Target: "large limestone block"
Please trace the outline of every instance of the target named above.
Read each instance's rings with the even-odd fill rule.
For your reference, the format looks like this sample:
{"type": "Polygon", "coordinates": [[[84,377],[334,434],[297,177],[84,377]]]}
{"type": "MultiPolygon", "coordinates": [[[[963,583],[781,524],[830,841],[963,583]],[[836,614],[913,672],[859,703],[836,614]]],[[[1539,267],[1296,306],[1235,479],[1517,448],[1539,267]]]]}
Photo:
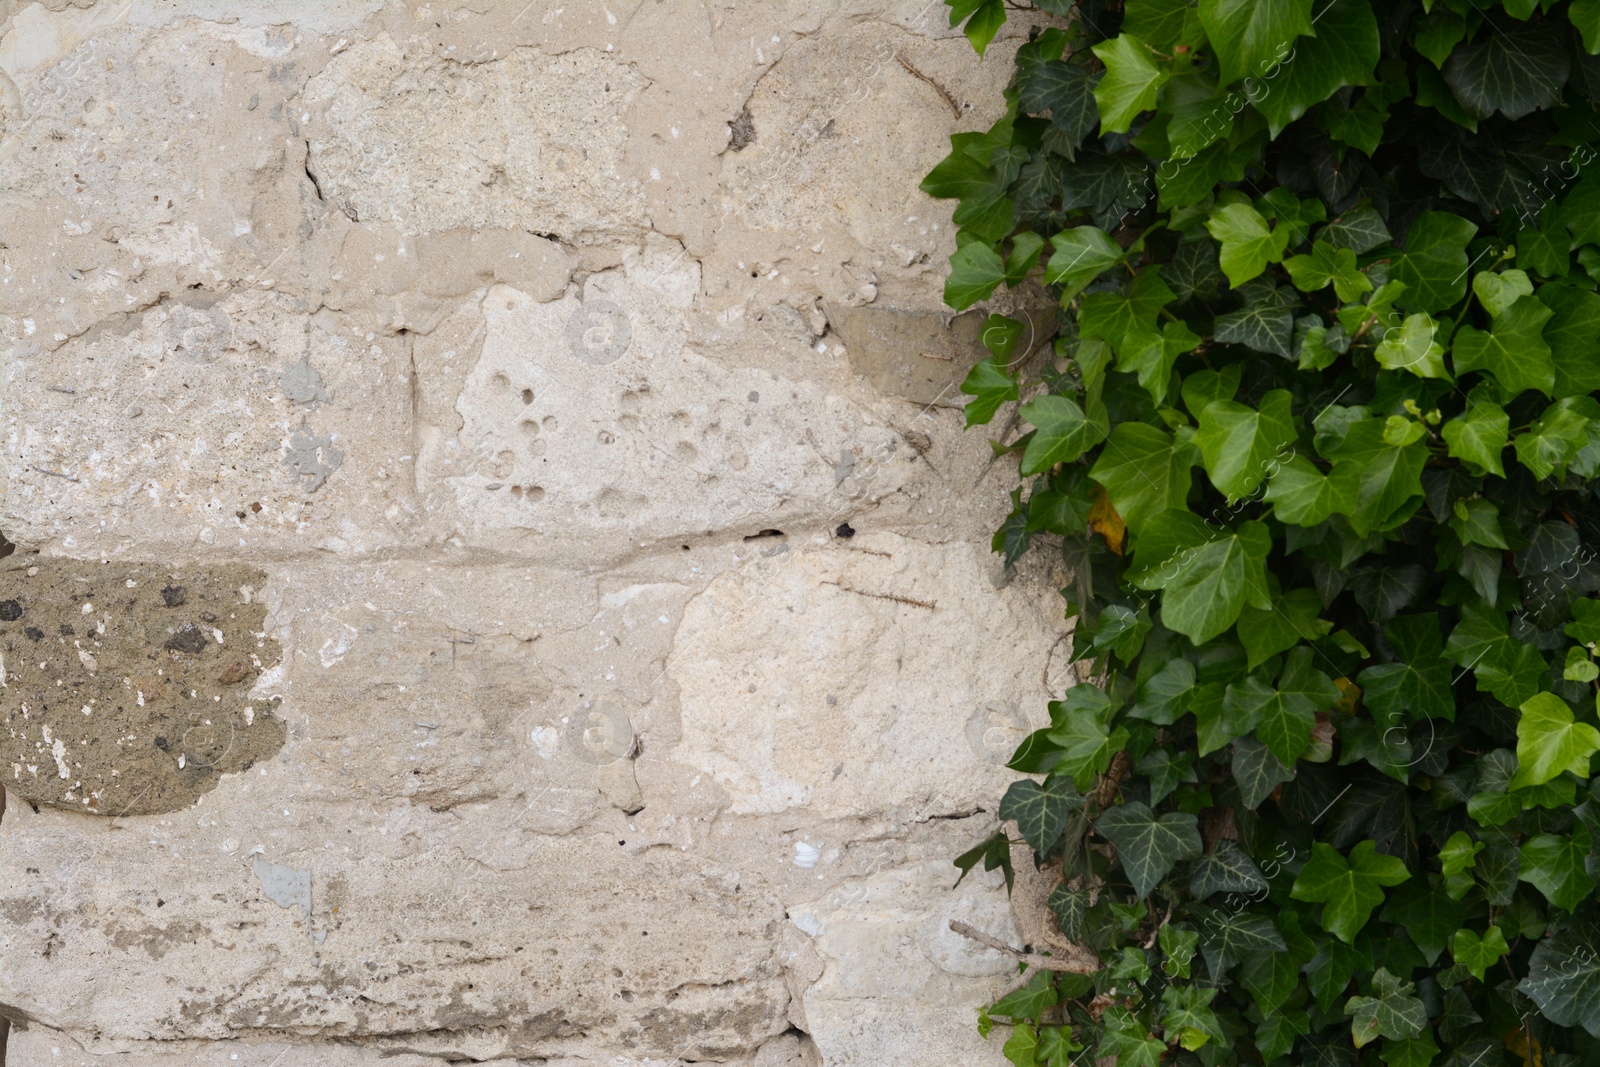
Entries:
{"type": "Polygon", "coordinates": [[[246,854],[192,846],[149,819],[116,822],[48,812],[34,816],[26,807],[8,813],[0,832],[0,1004],[47,1027],[119,1041],[305,1036],[329,1039],[364,1037],[388,1050],[477,1059],[548,1056],[606,1049],[642,1057],[730,1058],[786,1031],[788,997],[776,953],[784,912],[776,900],[715,862],[665,849],[631,857],[600,839],[543,838],[525,867],[496,871],[440,851],[426,863],[344,851],[341,821],[335,818],[296,848],[246,854]]]}
{"type": "MultiPolygon", "coordinates": [[[[666,752],[655,740],[672,734],[673,714],[659,684],[685,602],[703,582],[691,573],[701,564],[673,555],[667,574],[592,576],[525,566],[448,567],[400,561],[363,567],[282,566],[262,594],[271,610],[267,627],[285,649],[285,667],[258,683],[258,693],[283,696],[278,712],[289,725],[289,740],[271,772],[276,789],[319,804],[358,799],[380,806],[398,802],[434,813],[501,801],[490,836],[472,845],[473,854],[494,865],[525,862],[521,833],[571,834],[608,809],[638,804],[632,758],[642,743],[655,761],[666,752]]],[[[716,810],[710,782],[675,806],[681,817],[716,810]]]]}
{"type": "Polygon", "coordinates": [[[964,38],[931,39],[879,21],[865,20],[839,32],[815,35],[793,43],[760,79],[733,125],[729,150],[722,157],[717,255],[708,259],[708,293],[747,289],[750,269],[779,277],[838,302],[860,304],[880,295],[929,309],[938,307],[946,260],[955,247],[949,207],[919,191],[916,181],[949,152],[949,135],[956,130],[985,129],[1003,113],[1001,90],[1010,74],[1010,55],[1023,38],[1015,22],[979,63],[964,38]]]}
{"type": "Polygon", "coordinates": [[[730,796],[733,813],[791,813],[823,818],[887,816],[918,819],[990,805],[1015,775],[1002,765],[1029,729],[1042,725],[1044,703],[1071,679],[1064,655],[1055,658],[1057,677],[1051,677],[1052,654],[1066,628],[1051,592],[1030,581],[994,588],[988,547],[961,542],[936,547],[893,535],[860,536],[825,547],[759,557],[721,576],[689,604],[667,670],[680,692],[683,737],[674,758],[707,771],[730,796]]]}
{"type": "Polygon", "coordinates": [[[929,858],[846,881],[812,904],[789,909],[792,923],[811,937],[824,969],[801,997],[806,1026],[827,1067],[869,1067],[896,1062],[914,1062],[921,1067],[972,1067],[1005,1064],[998,1039],[985,1042],[978,1034],[972,1008],[993,1000],[1015,974],[1015,960],[952,932],[948,923],[957,919],[1020,947],[998,872],[970,877],[954,892],[949,859],[929,858]]]}
{"type": "Polygon", "coordinates": [[[748,535],[794,523],[818,523],[896,492],[914,471],[918,453],[873,409],[799,379],[712,362],[685,345],[685,316],[698,290],[699,268],[672,240],[652,238],[619,269],[593,274],[559,301],[539,303],[508,287],[493,287],[483,301],[485,331],[481,354],[465,380],[455,406],[460,428],[426,427],[420,473],[430,510],[476,539],[506,531],[585,538],[586,547],[637,545],[726,531],[748,535]]]}
{"type": "Polygon", "coordinates": [[[269,285],[319,259],[305,210],[316,202],[304,170],[304,143],[297,131],[298,113],[288,106],[316,52],[293,28],[188,23],[152,33],[130,29],[127,20],[158,14],[142,3],[49,13],[36,3],[19,12],[0,46],[0,100],[16,82],[0,138],[0,200],[8,252],[0,263],[0,315],[13,343],[50,349],[105,322],[196,286],[269,285]]]}
{"type": "Polygon", "coordinates": [[[585,243],[640,232],[644,222],[644,201],[636,183],[624,176],[620,162],[628,133],[620,117],[646,81],[631,68],[592,46],[549,57],[525,48],[486,62],[469,64],[438,56],[404,54],[392,38],[382,35],[350,46],[306,86],[305,105],[319,119],[308,124],[309,166],[326,196],[353,218],[389,221],[411,234],[471,227],[517,227],[585,243]]]}
{"type": "Polygon", "coordinates": [[[161,304],[124,323],[112,322],[52,351],[18,346],[0,367],[6,488],[0,522],[11,538],[67,554],[111,556],[139,552],[275,554],[318,547],[342,552],[368,550],[396,541],[411,518],[410,373],[404,338],[374,335],[326,308],[318,313],[276,293],[242,292],[221,298],[201,292],[161,304]]]}

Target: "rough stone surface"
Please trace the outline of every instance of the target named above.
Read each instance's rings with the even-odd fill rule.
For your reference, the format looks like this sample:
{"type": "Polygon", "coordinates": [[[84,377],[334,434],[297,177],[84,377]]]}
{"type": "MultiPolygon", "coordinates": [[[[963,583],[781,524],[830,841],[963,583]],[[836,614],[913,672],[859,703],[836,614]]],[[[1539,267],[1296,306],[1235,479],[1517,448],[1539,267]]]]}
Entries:
{"type": "Polygon", "coordinates": [[[156,814],[189,807],[224,775],[242,772],[281,749],[285,731],[270,701],[251,701],[251,682],[279,661],[278,645],[264,633],[265,608],[252,598],[267,576],[242,565],[182,574],[151,565],[108,565],[62,559],[11,557],[0,569],[0,705],[8,727],[0,764],[10,763],[4,786],[24,801],[113,817],[156,814]]]}
{"type": "Polygon", "coordinates": [[[18,551],[0,563],[0,778],[13,795],[0,826],[0,1013],[13,1021],[10,1063],[125,1067],[538,1063],[553,1067],[999,1065],[999,1041],[978,1038],[972,1009],[1005,987],[1010,961],[948,931],[957,917],[1015,943],[1050,939],[990,874],[953,886],[951,858],[990,832],[1010,750],[1072,680],[1055,573],[1038,560],[1008,574],[988,549],[1015,472],[962,424],[960,384],[988,310],[1036,312],[1027,295],[953,319],[941,307],[950,211],[915,187],[955,133],[992,124],[1026,21],[1012,21],[983,61],[927,0],[777,0],[773,3],[321,0],[0,0],[0,529],[18,551]]]}

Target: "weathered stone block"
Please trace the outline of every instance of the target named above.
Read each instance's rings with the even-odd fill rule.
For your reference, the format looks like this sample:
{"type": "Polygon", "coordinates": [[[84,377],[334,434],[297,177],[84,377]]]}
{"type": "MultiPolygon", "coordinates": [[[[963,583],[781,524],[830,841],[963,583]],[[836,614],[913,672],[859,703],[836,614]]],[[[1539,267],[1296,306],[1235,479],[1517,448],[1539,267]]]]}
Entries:
{"type": "Polygon", "coordinates": [[[282,295],[246,291],[219,299],[202,291],[151,309],[122,326],[93,330],[53,351],[19,346],[4,363],[3,431],[7,490],[0,508],[0,524],[14,540],[70,554],[117,556],[144,545],[211,555],[222,552],[270,555],[319,547],[341,552],[368,550],[396,541],[411,520],[410,373],[404,338],[372,334],[332,311],[316,312],[282,295]]]}
{"type": "Polygon", "coordinates": [[[629,546],[720,531],[757,532],[795,522],[817,522],[855,504],[864,505],[896,491],[908,476],[917,455],[875,411],[803,381],[714,363],[685,346],[685,313],[698,289],[699,269],[675,243],[655,238],[639,253],[628,253],[626,268],[590,275],[582,288],[557,301],[539,304],[511,289],[496,286],[483,300],[486,333],[480,358],[466,378],[455,407],[462,425],[453,439],[443,438],[425,455],[421,478],[431,491],[430,509],[482,531],[521,530],[540,534],[594,537],[596,546],[629,546]]]}
{"type": "Polygon", "coordinates": [[[1052,649],[1066,631],[1065,622],[1027,584],[996,590],[986,572],[985,548],[967,544],[932,546],[890,535],[860,536],[824,549],[779,552],[723,574],[685,608],[682,632],[667,667],[680,692],[684,736],[674,758],[709,772],[732,799],[732,812],[804,814],[814,818],[869,816],[916,819],[974,809],[998,796],[1012,776],[1002,765],[1029,730],[1042,725],[1043,704],[1067,678],[1049,678],[1052,649]]]}
{"type": "Polygon", "coordinates": [[[270,701],[252,700],[248,690],[262,671],[278,665],[279,645],[264,632],[265,607],[254,598],[267,576],[243,566],[180,571],[152,565],[114,564],[13,556],[0,565],[0,703],[7,727],[0,762],[9,795],[34,803],[112,817],[179,811],[216,786],[220,775],[242,772],[280,750],[286,733],[270,701]]]}
{"type": "Polygon", "coordinates": [[[527,48],[475,65],[437,57],[409,57],[385,34],[345,50],[306,86],[305,103],[321,120],[308,126],[309,164],[328,198],[355,219],[390,221],[410,235],[467,227],[518,227],[578,242],[638,234],[644,226],[643,198],[636,183],[622,175],[621,162],[627,131],[618,118],[646,82],[634,70],[593,47],[547,57],[527,48]]]}

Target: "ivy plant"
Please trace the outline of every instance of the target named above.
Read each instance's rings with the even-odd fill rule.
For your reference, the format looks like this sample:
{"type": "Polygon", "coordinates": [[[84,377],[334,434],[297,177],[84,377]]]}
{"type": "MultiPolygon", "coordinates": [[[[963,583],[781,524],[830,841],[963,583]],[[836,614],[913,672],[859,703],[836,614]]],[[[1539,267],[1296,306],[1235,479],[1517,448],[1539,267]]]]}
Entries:
{"type": "MultiPolygon", "coordinates": [[[[1600,481],[1600,0],[1037,0],[997,124],[957,136],[921,188],[958,204],[947,303],[967,309],[1006,285],[1060,304],[1056,336],[1025,347],[1020,322],[990,314],[982,334],[989,353],[965,380],[967,424],[990,426],[996,451],[1016,457],[1021,481],[993,545],[1009,564],[1031,548],[1063,553],[1074,656],[1098,682],[1069,689],[1008,764],[1021,775],[997,806],[1001,827],[956,862],[1012,874],[1013,835],[1053,877],[1051,936],[1020,958],[1016,986],[979,1015],[1015,1065],[1573,1066],[1600,1064],[1600,786],[1591,775],[1599,748],[1600,481]]],[[[980,54],[1022,6],[1004,0],[946,0],[980,54]]]]}

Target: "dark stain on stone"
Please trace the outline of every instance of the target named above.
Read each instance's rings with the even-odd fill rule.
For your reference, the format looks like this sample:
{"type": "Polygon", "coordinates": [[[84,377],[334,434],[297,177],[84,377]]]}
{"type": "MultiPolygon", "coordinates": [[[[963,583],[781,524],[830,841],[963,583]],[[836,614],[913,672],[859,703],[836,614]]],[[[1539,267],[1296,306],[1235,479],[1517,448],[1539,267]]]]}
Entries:
{"type": "Polygon", "coordinates": [[[0,602],[0,621],[8,622],[20,619],[23,615],[23,609],[18,600],[8,599],[0,602]]]}
{"type": "Polygon", "coordinates": [[[196,655],[205,651],[209,643],[205,634],[195,624],[187,623],[180,627],[176,633],[166,641],[163,647],[167,650],[196,655]]]}
{"type": "Polygon", "coordinates": [[[254,596],[267,577],[251,567],[227,566],[182,572],[156,564],[105,563],[26,556],[0,561],[0,605],[11,600],[25,606],[30,626],[20,629],[0,620],[0,653],[6,653],[7,686],[0,690],[0,767],[6,787],[28,803],[109,816],[167,813],[189,808],[226,774],[237,774],[279,752],[287,733],[271,699],[250,699],[251,681],[282,658],[278,644],[266,636],[266,608],[254,596]]]}

